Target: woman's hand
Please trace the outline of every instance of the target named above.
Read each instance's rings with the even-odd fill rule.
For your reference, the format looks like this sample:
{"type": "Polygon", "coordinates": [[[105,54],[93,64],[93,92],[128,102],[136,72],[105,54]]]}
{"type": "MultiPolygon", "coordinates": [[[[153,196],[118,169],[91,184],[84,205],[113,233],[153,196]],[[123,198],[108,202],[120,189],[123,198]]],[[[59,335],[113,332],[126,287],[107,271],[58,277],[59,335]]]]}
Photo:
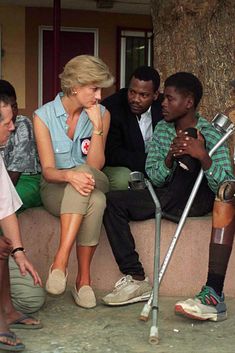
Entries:
{"type": "Polygon", "coordinates": [[[95,185],[95,181],[93,177],[90,173],[75,171],[69,171],[69,178],[68,180],[71,185],[82,195],[84,196],[88,196],[90,192],[92,192],[94,189],[95,185]]]}
{"type": "Polygon", "coordinates": [[[85,110],[89,118],[92,123],[95,130],[103,131],[103,127],[101,113],[100,105],[97,103],[93,105],[89,108],[86,108],[85,110]]]}
{"type": "Polygon", "coordinates": [[[28,272],[32,276],[35,285],[40,284],[38,285],[42,286],[42,281],[39,275],[31,263],[27,258],[24,252],[16,252],[14,255],[14,259],[20,270],[21,274],[21,275],[25,276],[27,273],[28,272]]]}
{"type": "Polygon", "coordinates": [[[11,240],[4,236],[0,236],[0,260],[6,260],[9,256],[12,250],[13,249],[11,240]]]}

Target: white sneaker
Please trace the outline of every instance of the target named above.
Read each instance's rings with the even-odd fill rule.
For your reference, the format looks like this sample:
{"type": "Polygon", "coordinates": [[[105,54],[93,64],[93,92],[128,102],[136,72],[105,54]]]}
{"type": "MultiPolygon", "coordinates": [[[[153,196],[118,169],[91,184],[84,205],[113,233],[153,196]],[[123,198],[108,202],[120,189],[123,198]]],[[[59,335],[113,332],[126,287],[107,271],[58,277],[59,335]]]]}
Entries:
{"type": "Polygon", "coordinates": [[[207,286],[203,286],[201,292],[196,295],[194,299],[191,298],[184,301],[180,301],[175,304],[175,313],[185,316],[191,319],[200,320],[219,321],[226,320],[227,316],[227,310],[226,305],[224,301],[224,295],[220,296],[216,293],[212,287],[207,286]]]}
{"type": "Polygon", "coordinates": [[[149,298],[152,291],[152,287],[150,286],[148,277],[142,281],[134,280],[131,275],[128,275],[123,277],[116,283],[113,291],[105,296],[102,300],[104,304],[112,306],[124,305],[141,301],[147,301],[149,298]]]}

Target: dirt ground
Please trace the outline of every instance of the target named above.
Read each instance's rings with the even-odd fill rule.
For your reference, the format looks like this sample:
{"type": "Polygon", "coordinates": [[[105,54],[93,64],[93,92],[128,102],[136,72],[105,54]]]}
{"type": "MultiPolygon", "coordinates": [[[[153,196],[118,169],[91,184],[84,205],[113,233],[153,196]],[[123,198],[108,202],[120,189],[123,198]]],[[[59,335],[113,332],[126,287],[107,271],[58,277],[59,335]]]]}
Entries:
{"type": "Polygon", "coordinates": [[[25,353],[76,353],[80,352],[105,353],[146,353],[150,352],[165,353],[234,353],[235,299],[230,297],[227,301],[229,316],[227,320],[219,323],[209,322],[198,322],[185,319],[174,314],[174,304],[179,298],[160,297],[159,332],[160,341],[158,345],[150,345],[148,342],[151,320],[146,323],[137,320],[143,307],[143,303],[113,308],[105,306],[100,303],[95,309],[88,310],[77,307],[74,303],[69,290],[60,298],[49,298],[44,308],[38,315],[44,324],[44,328],[40,330],[21,330],[15,331],[26,345],[25,353]]]}

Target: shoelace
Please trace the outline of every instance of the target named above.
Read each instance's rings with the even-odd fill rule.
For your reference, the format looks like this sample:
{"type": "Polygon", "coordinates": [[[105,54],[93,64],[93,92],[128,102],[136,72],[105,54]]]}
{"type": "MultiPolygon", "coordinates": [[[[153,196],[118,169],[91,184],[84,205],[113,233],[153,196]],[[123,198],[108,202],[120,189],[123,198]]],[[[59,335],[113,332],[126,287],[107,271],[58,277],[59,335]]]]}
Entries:
{"type": "Polygon", "coordinates": [[[196,298],[200,300],[202,304],[207,305],[218,305],[216,304],[220,301],[218,297],[212,294],[209,288],[207,287],[203,287],[200,293],[196,295],[196,298]]]}
{"type": "Polygon", "coordinates": [[[128,275],[121,278],[121,279],[117,281],[115,285],[115,289],[118,289],[122,287],[128,283],[131,282],[132,279],[131,276],[128,275]]]}

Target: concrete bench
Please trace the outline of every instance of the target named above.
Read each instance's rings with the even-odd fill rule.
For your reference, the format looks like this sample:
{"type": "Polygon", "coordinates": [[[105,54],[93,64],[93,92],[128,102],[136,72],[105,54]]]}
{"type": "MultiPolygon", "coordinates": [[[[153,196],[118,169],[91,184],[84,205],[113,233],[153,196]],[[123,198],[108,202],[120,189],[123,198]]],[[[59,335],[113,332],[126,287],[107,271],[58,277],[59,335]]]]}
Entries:
{"type": "MultiPolygon", "coordinates": [[[[211,226],[211,216],[199,218],[188,218],[177,244],[173,255],[160,287],[160,294],[168,296],[190,296],[195,294],[205,282],[207,274],[208,254],[211,226]]],[[[24,211],[19,217],[23,240],[29,257],[37,268],[43,279],[45,280],[59,241],[59,232],[60,224],[59,219],[51,215],[42,208],[35,208],[24,211]]],[[[121,275],[115,261],[104,230],[102,229],[101,240],[93,259],[91,268],[92,278],[92,283],[94,288],[105,290],[110,290],[121,275]]],[[[155,232],[154,219],[151,220],[138,222],[131,222],[131,228],[135,238],[137,251],[138,251],[146,273],[152,281],[153,269],[153,255],[155,232]]],[[[161,243],[161,262],[169,246],[177,225],[167,220],[162,220],[161,243]]],[[[227,296],[235,296],[235,282],[234,275],[235,261],[234,250],[231,257],[225,285],[225,291],[227,296]]],[[[74,247],[71,255],[69,265],[69,276],[68,280],[69,286],[73,284],[76,276],[77,270],[76,256],[74,247]]]]}

